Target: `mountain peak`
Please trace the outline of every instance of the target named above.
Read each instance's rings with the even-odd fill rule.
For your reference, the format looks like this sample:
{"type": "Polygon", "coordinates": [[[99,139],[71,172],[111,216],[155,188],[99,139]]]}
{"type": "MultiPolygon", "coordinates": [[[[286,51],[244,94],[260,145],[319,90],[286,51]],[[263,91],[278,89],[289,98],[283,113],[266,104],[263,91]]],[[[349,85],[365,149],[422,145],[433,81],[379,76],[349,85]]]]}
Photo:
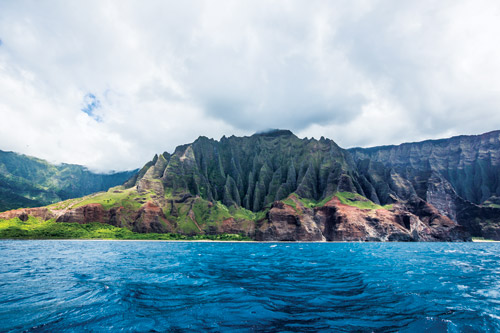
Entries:
{"type": "Polygon", "coordinates": [[[267,136],[271,137],[286,136],[294,136],[293,132],[289,131],[291,130],[281,129],[266,129],[268,130],[259,131],[252,135],[255,136],[267,136]]]}

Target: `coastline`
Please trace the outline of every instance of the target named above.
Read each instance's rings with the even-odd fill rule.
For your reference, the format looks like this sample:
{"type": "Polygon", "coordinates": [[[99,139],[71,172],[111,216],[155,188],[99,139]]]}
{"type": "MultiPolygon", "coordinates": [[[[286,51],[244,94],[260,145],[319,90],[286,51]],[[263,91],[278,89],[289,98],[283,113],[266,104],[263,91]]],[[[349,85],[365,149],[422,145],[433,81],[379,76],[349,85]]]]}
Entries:
{"type": "MultiPolygon", "coordinates": [[[[169,240],[153,239],[122,239],[84,238],[0,238],[0,241],[12,240],[13,241],[25,241],[29,240],[44,241],[84,241],[107,242],[111,241],[116,242],[184,242],[189,243],[193,242],[200,243],[259,243],[282,244],[305,243],[377,243],[436,243],[434,242],[389,242],[391,241],[383,242],[357,241],[278,241],[280,240],[272,241],[242,240],[193,240],[179,239],[177,240],[173,239],[169,240]]],[[[473,239],[469,242],[437,242],[440,243],[500,243],[500,241],[495,240],[477,239],[473,239]]]]}
{"type": "MultiPolygon", "coordinates": [[[[237,241],[239,240],[180,240],[176,240],[142,239],[103,239],[91,238],[87,239],[83,238],[73,238],[75,239],[67,238],[0,238],[0,241],[12,240],[13,241],[94,241],[98,242],[102,241],[133,242],[201,242],[232,243],[259,243],[259,241],[245,240],[237,241]]],[[[273,241],[269,243],[274,243],[273,241]]]]}

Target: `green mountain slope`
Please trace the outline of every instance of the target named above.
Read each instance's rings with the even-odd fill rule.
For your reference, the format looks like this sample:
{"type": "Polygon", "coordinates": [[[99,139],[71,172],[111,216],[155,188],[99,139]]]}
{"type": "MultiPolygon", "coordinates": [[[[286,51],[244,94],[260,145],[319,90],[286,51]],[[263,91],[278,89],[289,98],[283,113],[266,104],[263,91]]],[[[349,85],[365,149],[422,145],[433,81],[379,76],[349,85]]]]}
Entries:
{"type": "Polygon", "coordinates": [[[355,166],[347,153],[330,140],[301,140],[288,131],[276,131],[271,133],[254,135],[250,137],[223,137],[219,142],[202,136],[191,144],[178,147],[172,155],[165,153],[157,157],[151,162],[152,168],[134,184],[142,188],[150,186],[148,181],[156,179],[161,181],[165,187],[173,190],[173,194],[188,193],[199,196],[209,201],[220,201],[227,206],[235,205],[256,212],[277,200],[283,199],[294,192],[303,197],[318,200],[332,194],[338,190],[353,191],[362,190],[356,179],[354,170],[355,166]]]}
{"type": "Polygon", "coordinates": [[[11,152],[0,151],[0,212],[21,207],[34,207],[46,205],[71,198],[80,197],[94,192],[106,190],[111,187],[122,184],[138,171],[132,171],[107,174],[99,174],[91,172],[84,167],[77,165],[66,164],[54,165],[40,159],[11,152]]]}

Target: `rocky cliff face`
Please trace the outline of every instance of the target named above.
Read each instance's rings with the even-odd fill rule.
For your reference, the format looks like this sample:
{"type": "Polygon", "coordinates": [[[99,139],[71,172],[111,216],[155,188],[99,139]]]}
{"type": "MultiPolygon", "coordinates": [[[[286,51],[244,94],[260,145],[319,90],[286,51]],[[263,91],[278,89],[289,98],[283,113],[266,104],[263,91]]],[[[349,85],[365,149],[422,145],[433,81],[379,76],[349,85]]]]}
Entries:
{"type": "Polygon", "coordinates": [[[97,203],[85,205],[70,209],[50,209],[46,207],[19,209],[0,213],[0,219],[11,219],[17,217],[23,221],[25,221],[31,216],[45,220],[53,219],[57,222],[64,222],[84,224],[94,222],[105,223],[120,227],[127,227],[136,232],[144,233],[153,232],[157,233],[174,232],[174,227],[166,218],[161,208],[149,202],[133,213],[121,207],[107,209],[101,204],[97,203]]]}
{"type": "Polygon", "coordinates": [[[357,148],[349,150],[356,161],[362,175],[374,183],[374,198],[382,203],[390,201],[391,195],[406,200],[416,196],[432,205],[443,215],[464,226],[475,236],[491,237],[498,239],[500,224],[500,206],[494,203],[500,192],[500,130],[475,136],[460,136],[449,139],[431,140],[415,143],[407,143],[397,146],[388,146],[363,149],[357,148]]]}
{"type": "Polygon", "coordinates": [[[464,227],[458,225],[449,219],[439,214],[437,210],[423,201],[413,202],[411,212],[405,207],[397,205],[390,209],[362,209],[341,203],[339,199],[334,197],[321,207],[307,208],[301,201],[291,196],[296,207],[280,202],[274,203],[268,214],[268,218],[257,225],[256,240],[272,240],[291,241],[295,240],[318,241],[465,241],[470,239],[469,235],[464,227]]]}
{"type": "Polygon", "coordinates": [[[374,162],[379,162],[411,180],[433,173],[438,174],[448,181],[459,196],[466,200],[479,205],[493,196],[500,196],[500,131],[494,131],[485,134],[472,136],[459,136],[448,139],[426,141],[414,143],[407,143],[396,146],[387,146],[364,149],[357,148],[348,150],[358,161],[367,160],[374,162]]]}
{"type": "Polygon", "coordinates": [[[172,155],[165,153],[155,157],[142,177],[138,177],[135,183],[129,183],[128,186],[138,186],[139,190],[154,189],[158,194],[163,187],[172,189],[174,194],[185,193],[196,195],[210,201],[220,201],[227,206],[236,205],[255,212],[259,211],[274,201],[283,199],[294,192],[303,197],[319,199],[338,191],[356,191],[361,189],[355,176],[355,166],[349,154],[330,140],[301,140],[287,130],[241,138],[235,137],[223,138],[219,141],[201,137],[191,144],[178,147],[172,155]]]}
{"type": "MultiPolygon", "coordinates": [[[[201,137],[191,144],[180,146],[171,154],[165,153],[157,155],[123,186],[77,200],[63,202],[45,208],[48,212],[33,212],[59,221],[84,223],[95,221],[126,227],[139,232],[171,232],[189,234],[241,233],[259,240],[352,241],[461,241],[470,239],[470,234],[498,239],[498,192],[500,144],[498,133],[490,133],[477,137],[463,137],[390,147],[344,150],[328,139],[300,139],[288,131],[274,131],[246,137],[224,137],[219,141],[201,137]]],[[[24,210],[0,214],[0,219],[29,213],[24,210]]]]}

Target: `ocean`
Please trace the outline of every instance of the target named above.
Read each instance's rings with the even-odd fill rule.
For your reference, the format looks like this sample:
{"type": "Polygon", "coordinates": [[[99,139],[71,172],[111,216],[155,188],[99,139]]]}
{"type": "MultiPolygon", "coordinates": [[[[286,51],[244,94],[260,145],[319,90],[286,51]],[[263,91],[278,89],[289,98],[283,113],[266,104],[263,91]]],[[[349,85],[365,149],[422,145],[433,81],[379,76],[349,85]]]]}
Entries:
{"type": "Polygon", "coordinates": [[[0,331],[55,332],[107,331],[144,332],[183,331],[230,332],[424,332],[500,332],[500,243],[250,243],[46,240],[16,241],[4,240],[0,242],[0,331]]]}

